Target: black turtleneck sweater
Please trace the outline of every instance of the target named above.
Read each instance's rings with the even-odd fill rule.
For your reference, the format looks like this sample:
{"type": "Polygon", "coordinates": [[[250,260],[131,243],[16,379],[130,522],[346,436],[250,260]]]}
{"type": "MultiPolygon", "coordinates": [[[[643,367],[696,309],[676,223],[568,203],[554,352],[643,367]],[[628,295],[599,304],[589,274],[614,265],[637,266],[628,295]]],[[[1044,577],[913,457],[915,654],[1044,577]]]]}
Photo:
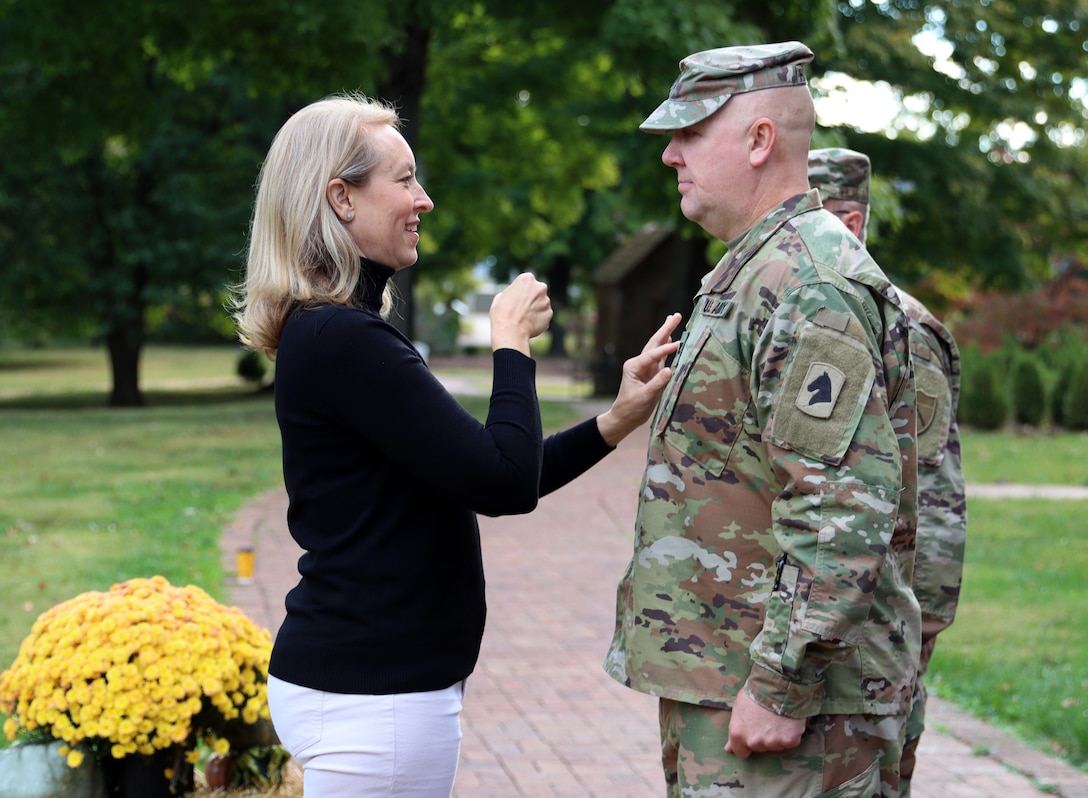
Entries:
{"type": "Polygon", "coordinates": [[[295,309],[284,326],[276,360],[275,405],[281,436],[290,533],[305,552],[299,560],[300,583],[286,595],[287,616],[275,640],[269,672],[284,681],[328,692],[375,694],[437,690],[454,684],[470,675],[478,657],[485,619],[484,580],[476,513],[500,515],[530,512],[540,496],[567,483],[610,452],[592,418],[542,442],[533,360],[509,348],[494,353],[494,380],[487,420],[482,425],[442,387],[409,340],[379,316],[381,294],[393,270],[364,259],[354,306],[324,305],[295,309]]]}

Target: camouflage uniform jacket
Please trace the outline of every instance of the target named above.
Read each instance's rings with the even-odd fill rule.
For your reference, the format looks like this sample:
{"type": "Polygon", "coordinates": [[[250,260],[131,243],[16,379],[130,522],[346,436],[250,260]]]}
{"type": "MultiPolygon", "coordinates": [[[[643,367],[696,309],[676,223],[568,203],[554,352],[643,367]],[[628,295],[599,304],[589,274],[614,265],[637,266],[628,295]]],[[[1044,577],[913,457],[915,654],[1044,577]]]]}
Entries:
{"type": "Polygon", "coordinates": [[[909,322],[910,344],[916,379],[918,426],[918,527],[914,584],[914,591],[922,612],[922,647],[920,672],[924,673],[928,665],[936,635],[952,623],[959,600],[966,543],[967,505],[958,426],[956,418],[960,385],[960,360],[957,345],[948,330],[917,299],[898,289],[909,322]]]}
{"type": "Polygon", "coordinates": [[[919,609],[911,591],[916,515],[915,411],[906,322],[888,279],[864,249],[810,191],[785,201],[744,234],[703,282],[673,366],[674,375],[655,413],[637,513],[634,556],[619,586],[616,633],[604,667],[616,679],[637,690],[690,703],[729,708],[742,686],[760,705],[793,718],[825,714],[901,714],[909,710],[919,653],[919,609]]]}

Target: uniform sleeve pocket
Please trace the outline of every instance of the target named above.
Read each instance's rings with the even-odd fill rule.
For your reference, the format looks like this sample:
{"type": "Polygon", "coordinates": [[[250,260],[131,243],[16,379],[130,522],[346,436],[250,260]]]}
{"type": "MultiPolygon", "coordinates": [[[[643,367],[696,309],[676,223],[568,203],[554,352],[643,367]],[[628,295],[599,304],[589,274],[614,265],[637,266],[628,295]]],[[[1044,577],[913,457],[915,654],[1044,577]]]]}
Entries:
{"type": "Polygon", "coordinates": [[[898,510],[898,494],[894,491],[852,482],[841,481],[827,484],[821,496],[821,514],[812,584],[802,626],[807,631],[825,640],[839,640],[851,645],[856,644],[873,603],[898,510]]]}

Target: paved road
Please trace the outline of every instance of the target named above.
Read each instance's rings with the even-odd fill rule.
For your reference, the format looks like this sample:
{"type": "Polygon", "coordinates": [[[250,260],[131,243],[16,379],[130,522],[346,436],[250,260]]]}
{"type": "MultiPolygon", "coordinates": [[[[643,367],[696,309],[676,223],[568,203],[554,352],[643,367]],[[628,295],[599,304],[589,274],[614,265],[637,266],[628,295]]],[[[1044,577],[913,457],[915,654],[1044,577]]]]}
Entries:
{"type": "MultiPolygon", "coordinates": [[[[500,519],[480,518],[490,612],[479,666],[470,680],[463,718],[464,739],[455,795],[459,798],[543,798],[547,796],[598,796],[602,798],[658,798],[663,792],[656,733],[656,701],[619,685],[604,673],[601,663],[612,633],[615,586],[630,556],[635,497],[643,459],[645,435],[636,433],[588,474],[549,497],[531,515],[500,519]]],[[[914,798],[1036,798],[1047,795],[1068,798],[1088,798],[1088,775],[1020,744],[1005,733],[936,698],[929,707],[929,731],[923,735],[914,798]]],[[[256,550],[255,578],[250,584],[231,584],[231,600],[274,633],[283,620],[283,595],[297,580],[295,565],[299,552],[285,528],[286,499],[281,490],[258,497],[242,510],[221,539],[227,573],[233,573],[236,548],[251,544],[256,550]]],[[[1002,486],[1002,495],[1010,495],[1010,486],[1002,486]]]]}

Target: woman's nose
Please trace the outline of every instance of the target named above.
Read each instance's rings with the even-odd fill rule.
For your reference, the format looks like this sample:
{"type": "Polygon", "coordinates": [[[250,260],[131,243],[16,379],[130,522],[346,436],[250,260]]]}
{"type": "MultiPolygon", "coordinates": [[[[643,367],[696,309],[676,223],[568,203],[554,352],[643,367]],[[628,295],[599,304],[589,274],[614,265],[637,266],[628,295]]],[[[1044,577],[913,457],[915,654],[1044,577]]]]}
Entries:
{"type": "Polygon", "coordinates": [[[434,203],[424,189],[420,185],[418,194],[416,198],[416,206],[421,213],[428,212],[434,208],[434,203]]]}

